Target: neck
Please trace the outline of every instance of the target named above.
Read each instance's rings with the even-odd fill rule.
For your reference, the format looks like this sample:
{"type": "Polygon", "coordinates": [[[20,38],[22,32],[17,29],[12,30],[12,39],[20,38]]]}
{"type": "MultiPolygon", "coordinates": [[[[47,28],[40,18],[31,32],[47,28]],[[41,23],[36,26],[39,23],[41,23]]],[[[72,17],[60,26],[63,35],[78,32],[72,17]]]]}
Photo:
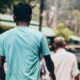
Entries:
{"type": "Polygon", "coordinates": [[[26,26],[29,26],[29,23],[27,22],[16,22],[16,25],[19,26],[24,26],[22,27],[26,26]]]}
{"type": "Polygon", "coordinates": [[[56,51],[60,49],[65,49],[65,47],[58,47],[54,50],[56,51]]]}

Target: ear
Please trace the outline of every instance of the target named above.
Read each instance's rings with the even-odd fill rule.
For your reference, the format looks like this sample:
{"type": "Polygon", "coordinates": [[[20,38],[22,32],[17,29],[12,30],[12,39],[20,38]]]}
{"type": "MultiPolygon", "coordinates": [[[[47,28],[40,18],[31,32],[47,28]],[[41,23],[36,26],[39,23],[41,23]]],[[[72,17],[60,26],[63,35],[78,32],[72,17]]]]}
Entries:
{"type": "Polygon", "coordinates": [[[14,15],[13,18],[14,22],[16,22],[16,17],[14,15]]]}
{"type": "Polygon", "coordinates": [[[30,16],[30,19],[32,19],[32,16],[30,16]]]}
{"type": "Polygon", "coordinates": [[[16,18],[14,15],[13,17],[14,21],[16,18]]]}
{"type": "Polygon", "coordinates": [[[29,17],[32,18],[32,16],[29,17]]]}
{"type": "Polygon", "coordinates": [[[56,47],[55,43],[54,45],[53,43],[54,47],[55,49],[56,47]]]}
{"type": "Polygon", "coordinates": [[[32,17],[33,16],[28,17],[31,19],[28,21],[31,21],[32,17]]]}

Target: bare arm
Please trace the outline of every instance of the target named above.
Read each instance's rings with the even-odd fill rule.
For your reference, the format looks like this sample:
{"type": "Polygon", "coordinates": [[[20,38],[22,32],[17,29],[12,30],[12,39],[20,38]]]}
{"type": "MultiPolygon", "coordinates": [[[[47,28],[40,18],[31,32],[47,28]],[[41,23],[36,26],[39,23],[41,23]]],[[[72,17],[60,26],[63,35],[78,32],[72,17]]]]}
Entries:
{"type": "Polygon", "coordinates": [[[50,55],[46,55],[48,56],[44,56],[44,57],[48,71],[50,72],[50,77],[51,75],[52,80],[56,80],[54,72],[54,65],[51,59],[50,55]]]}
{"type": "Polygon", "coordinates": [[[74,55],[73,59],[72,72],[73,73],[71,73],[74,78],[74,80],[80,80],[80,72],[78,68],[77,59],[75,55],[74,55]]]}
{"type": "Polygon", "coordinates": [[[78,74],[75,78],[75,80],[80,80],[80,74],[78,74]]]}
{"type": "Polygon", "coordinates": [[[5,80],[5,76],[4,67],[3,66],[5,61],[5,57],[4,56],[0,56],[0,80],[5,80]]]}

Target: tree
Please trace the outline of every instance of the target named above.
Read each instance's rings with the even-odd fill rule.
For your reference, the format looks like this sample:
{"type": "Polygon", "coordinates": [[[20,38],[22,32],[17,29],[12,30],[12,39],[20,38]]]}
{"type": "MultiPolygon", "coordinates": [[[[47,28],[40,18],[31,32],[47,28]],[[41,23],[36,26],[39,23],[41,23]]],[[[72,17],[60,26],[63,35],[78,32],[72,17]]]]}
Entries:
{"type": "Polygon", "coordinates": [[[58,36],[63,36],[65,38],[65,42],[66,40],[67,42],[73,33],[70,29],[69,29],[62,23],[60,23],[56,28],[54,31],[55,31],[55,35],[58,36]]]}
{"type": "Polygon", "coordinates": [[[12,6],[17,3],[20,2],[26,2],[31,4],[33,8],[34,7],[35,7],[37,2],[39,1],[37,0],[32,1],[34,0],[0,0],[0,13],[6,13],[8,8],[9,9],[11,10],[12,6]]]}
{"type": "Polygon", "coordinates": [[[11,0],[0,0],[0,12],[4,13],[5,12],[7,7],[10,7],[11,0]]]}

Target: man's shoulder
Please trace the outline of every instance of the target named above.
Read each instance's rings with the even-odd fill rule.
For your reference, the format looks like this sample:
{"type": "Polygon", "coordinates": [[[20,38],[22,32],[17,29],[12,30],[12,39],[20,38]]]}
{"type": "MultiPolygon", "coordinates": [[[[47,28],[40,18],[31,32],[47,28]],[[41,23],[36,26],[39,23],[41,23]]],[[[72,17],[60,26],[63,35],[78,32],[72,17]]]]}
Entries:
{"type": "Polygon", "coordinates": [[[45,35],[41,32],[36,30],[31,30],[30,28],[30,33],[34,35],[39,37],[43,37],[45,35]]]}
{"type": "Polygon", "coordinates": [[[3,32],[5,33],[0,34],[0,38],[4,38],[9,36],[12,35],[12,34],[14,30],[14,29],[14,28],[7,31],[3,32]]]}
{"type": "Polygon", "coordinates": [[[72,58],[76,58],[75,54],[71,52],[67,51],[66,51],[68,56],[72,58]]]}
{"type": "Polygon", "coordinates": [[[60,49],[59,48],[58,53],[55,54],[62,53],[59,55],[64,55],[64,57],[69,58],[75,58],[76,57],[75,54],[64,49],[60,49]]]}
{"type": "Polygon", "coordinates": [[[34,30],[29,28],[30,31],[36,33],[41,34],[43,33],[37,30],[34,30]]]}

